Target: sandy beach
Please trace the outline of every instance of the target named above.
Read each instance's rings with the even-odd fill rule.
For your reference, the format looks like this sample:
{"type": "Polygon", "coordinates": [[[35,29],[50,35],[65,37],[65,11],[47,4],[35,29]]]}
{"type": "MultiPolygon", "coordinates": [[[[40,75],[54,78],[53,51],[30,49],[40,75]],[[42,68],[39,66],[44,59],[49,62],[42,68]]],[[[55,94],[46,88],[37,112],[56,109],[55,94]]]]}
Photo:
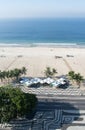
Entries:
{"type": "Polygon", "coordinates": [[[15,68],[20,68],[24,66],[27,68],[27,76],[38,77],[44,77],[44,71],[48,66],[56,69],[58,73],[56,74],[58,75],[62,75],[66,74],[71,70],[78,72],[85,77],[85,48],[68,48],[62,47],[64,48],[57,47],[53,48],[55,47],[0,47],[0,70],[9,70],[15,68]]]}

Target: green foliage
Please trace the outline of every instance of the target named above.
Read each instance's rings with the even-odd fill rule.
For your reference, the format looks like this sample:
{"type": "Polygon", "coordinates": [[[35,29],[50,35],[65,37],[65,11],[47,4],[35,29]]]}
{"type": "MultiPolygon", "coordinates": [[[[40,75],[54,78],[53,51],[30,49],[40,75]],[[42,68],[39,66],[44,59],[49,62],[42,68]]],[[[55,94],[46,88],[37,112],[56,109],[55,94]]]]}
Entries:
{"type": "Polygon", "coordinates": [[[72,81],[73,79],[74,81],[75,72],[74,71],[70,71],[68,74],[68,75],[72,81]]]}
{"type": "Polygon", "coordinates": [[[17,81],[21,75],[26,74],[27,69],[24,67],[20,68],[22,69],[15,68],[14,70],[4,71],[0,71],[0,77],[1,81],[8,79],[12,78],[10,79],[15,78],[16,78],[17,81]]]}
{"type": "Polygon", "coordinates": [[[47,67],[45,71],[46,78],[47,77],[53,77],[57,72],[55,68],[52,68],[52,69],[49,67],[47,67]]]}
{"type": "Polygon", "coordinates": [[[12,88],[8,87],[1,87],[0,90],[0,121],[1,123],[5,122],[9,122],[10,120],[15,119],[21,117],[26,117],[26,115],[31,114],[34,109],[35,108],[37,103],[37,99],[35,95],[26,93],[24,93],[19,89],[17,88],[15,89],[11,87],[12,88]]]}
{"type": "Polygon", "coordinates": [[[24,66],[23,68],[22,66],[21,73],[25,75],[27,70],[24,66]]]}
{"type": "Polygon", "coordinates": [[[81,73],[75,73],[74,71],[70,71],[68,74],[68,75],[72,81],[76,81],[76,82],[79,86],[79,88],[81,83],[84,79],[82,78],[84,77],[79,74],[81,73]]]}
{"type": "Polygon", "coordinates": [[[74,79],[79,86],[80,86],[80,84],[84,79],[82,78],[84,77],[79,74],[81,73],[77,73],[76,75],[75,73],[74,79]]]}

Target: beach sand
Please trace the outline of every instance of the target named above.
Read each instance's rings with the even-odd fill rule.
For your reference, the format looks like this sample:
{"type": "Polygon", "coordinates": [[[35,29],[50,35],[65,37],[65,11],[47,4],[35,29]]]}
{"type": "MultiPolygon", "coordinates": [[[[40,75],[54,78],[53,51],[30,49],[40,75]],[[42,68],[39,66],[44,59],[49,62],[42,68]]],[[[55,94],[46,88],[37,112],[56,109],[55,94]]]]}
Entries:
{"type": "Polygon", "coordinates": [[[27,76],[36,77],[45,77],[44,72],[47,66],[48,67],[54,68],[56,69],[58,73],[57,74],[58,76],[67,74],[68,72],[72,70],[76,72],[76,73],[78,72],[85,77],[85,48],[68,48],[62,47],[64,48],[56,47],[0,47],[0,70],[8,70],[16,68],[20,68],[24,66],[27,68],[27,76]]]}

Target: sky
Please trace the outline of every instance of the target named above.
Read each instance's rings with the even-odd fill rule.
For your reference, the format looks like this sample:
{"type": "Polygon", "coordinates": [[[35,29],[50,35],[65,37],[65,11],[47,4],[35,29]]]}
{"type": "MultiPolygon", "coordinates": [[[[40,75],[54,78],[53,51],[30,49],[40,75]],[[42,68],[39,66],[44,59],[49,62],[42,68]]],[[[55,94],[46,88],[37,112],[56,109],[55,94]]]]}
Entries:
{"type": "Polygon", "coordinates": [[[61,17],[59,18],[68,17],[85,17],[85,0],[0,0],[0,18],[54,18],[61,17]]]}

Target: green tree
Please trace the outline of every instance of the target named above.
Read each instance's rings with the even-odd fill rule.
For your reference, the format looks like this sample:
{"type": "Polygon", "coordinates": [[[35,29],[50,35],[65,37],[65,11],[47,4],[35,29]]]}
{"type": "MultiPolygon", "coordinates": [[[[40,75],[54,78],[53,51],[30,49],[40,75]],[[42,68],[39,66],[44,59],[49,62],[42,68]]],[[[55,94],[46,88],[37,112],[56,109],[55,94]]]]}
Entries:
{"type": "Polygon", "coordinates": [[[9,77],[10,79],[14,79],[15,77],[15,70],[10,70],[9,73],[9,77]]]}
{"type": "Polygon", "coordinates": [[[74,71],[70,71],[68,74],[68,75],[72,81],[73,79],[74,81],[75,72],[74,71]]]}
{"type": "Polygon", "coordinates": [[[5,76],[8,82],[9,82],[10,75],[10,71],[6,71],[5,74],[5,76]]]}
{"type": "Polygon", "coordinates": [[[74,71],[70,71],[68,74],[69,78],[72,82],[73,84],[74,82],[75,72],[74,71]]]}
{"type": "Polygon", "coordinates": [[[27,70],[24,66],[23,68],[22,66],[21,73],[25,75],[27,71],[27,70]]]}
{"type": "Polygon", "coordinates": [[[15,89],[11,87],[11,88],[7,86],[8,87],[1,87],[0,90],[0,123],[9,122],[10,120],[20,118],[25,117],[29,114],[31,114],[36,106],[37,102],[37,100],[36,96],[32,94],[24,93],[19,89],[17,88],[15,89]]]}
{"type": "Polygon", "coordinates": [[[54,68],[52,68],[52,73],[54,77],[57,73],[56,69],[54,68]]]}
{"type": "Polygon", "coordinates": [[[17,82],[18,80],[21,75],[21,69],[14,68],[16,69],[12,70],[14,71],[13,74],[14,72],[14,77],[16,78],[17,82]]]}
{"type": "Polygon", "coordinates": [[[76,81],[77,85],[80,87],[80,85],[83,80],[83,76],[80,75],[80,73],[75,73],[74,71],[70,71],[68,74],[68,75],[72,81],[76,81]]]}
{"type": "Polygon", "coordinates": [[[74,79],[79,87],[80,87],[81,82],[85,79],[82,78],[84,77],[79,74],[81,73],[77,73],[76,75],[75,73],[74,79]]]}
{"type": "Polygon", "coordinates": [[[0,77],[2,83],[3,81],[3,75],[1,70],[0,72],[0,77]]]}
{"type": "Polygon", "coordinates": [[[25,76],[27,69],[24,67],[23,67],[20,69],[16,68],[12,70],[4,71],[0,71],[0,76],[1,82],[8,80],[8,83],[11,78],[11,80],[16,79],[18,82],[19,77],[24,74],[25,76]]]}
{"type": "Polygon", "coordinates": [[[51,68],[49,67],[47,67],[45,71],[46,78],[47,77],[51,77],[52,75],[51,68]]]}
{"type": "Polygon", "coordinates": [[[0,71],[0,77],[2,83],[6,78],[6,71],[0,71]]]}
{"type": "Polygon", "coordinates": [[[49,67],[47,67],[45,71],[46,78],[47,77],[53,77],[57,72],[55,68],[52,68],[52,69],[49,67]]]}

